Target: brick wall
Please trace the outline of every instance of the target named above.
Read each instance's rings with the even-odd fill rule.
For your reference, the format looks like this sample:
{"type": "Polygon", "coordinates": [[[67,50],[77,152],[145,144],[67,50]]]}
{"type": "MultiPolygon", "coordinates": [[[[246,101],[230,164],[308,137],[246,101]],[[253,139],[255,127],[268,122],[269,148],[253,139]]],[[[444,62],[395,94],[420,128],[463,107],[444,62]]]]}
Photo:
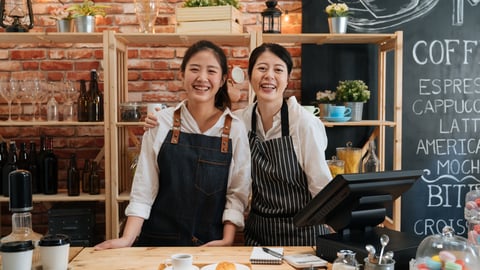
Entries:
{"type": "MultiPolygon", "coordinates": [[[[38,78],[51,81],[89,79],[89,70],[93,68],[99,70],[101,88],[103,89],[103,48],[97,44],[66,44],[59,46],[28,44],[8,44],[0,43],[0,78],[10,77],[25,78],[38,78]]],[[[151,47],[131,47],[128,52],[129,60],[129,101],[163,102],[172,105],[185,97],[177,78],[177,74],[185,48],[151,47]]],[[[40,134],[53,136],[55,151],[59,157],[60,178],[59,189],[65,189],[65,170],[71,152],[77,153],[79,168],[83,167],[84,159],[94,159],[104,143],[103,127],[94,126],[70,128],[30,127],[1,127],[0,136],[8,140],[14,139],[18,142],[34,140],[38,143],[40,134]]],[[[121,0],[119,1],[95,1],[100,4],[110,5],[105,18],[97,17],[97,31],[112,30],[119,32],[139,32],[132,0],[121,0]]],[[[35,26],[30,32],[56,32],[55,20],[50,18],[50,14],[55,8],[60,6],[59,2],[52,0],[33,0],[33,7],[35,26]]],[[[250,0],[241,0],[242,21],[245,32],[261,30],[261,11],[266,7],[264,1],[250,0]]],[[[157,33],[175,33],[175,7],[182,4],[182,0],[160,0],[160,10],[155,29],[157,33]]],[[[289,1],[278,1],[280,9],[288,11],[289,21],[282,24],[282,33],[301,33],[301,0],[291,0],[289,1]]],[[[301,47],[292,46],[288,48],[294,58],[294,69],[286,96],[295,95],[300,100],[301,76],[301,47]]],[[[249,56],[248,48],[226,47],[225,51],[229,59],[229,66],[240,66],[246,70],[249,56]]],[[[34,225],[41,234],[46,232],[46,211],[52,204],[38,204],[34,219],[34,225]]],[[[10,232],[10,215],[7,204],[1,203],[1,234],[4,235],[10,232]]],[[[243,107],[247,102],[248,81],[240,86],[241,98],[239,102],[233,104],[234,108],[243,107]]],[[[8,107],[5,100],[0,96],[0,121],[4,121],[8,114],[8,107]]],[[[23,109],[27,119],[31,116],[32,106],[24,103],[23,109]]],[[[139,137],[143,130],[139,128],[133,130],[139,137]]],[[[45,100],[44,100],[41,114],[45,117],[45,100]]],[[[98,218],[100,223],[105,222],[101,212],[98,218]]],[[[14,105],[14,118],[18,111],[14,105]]],[[[67,4],[74,2],[66,0],[67,4]]]]}

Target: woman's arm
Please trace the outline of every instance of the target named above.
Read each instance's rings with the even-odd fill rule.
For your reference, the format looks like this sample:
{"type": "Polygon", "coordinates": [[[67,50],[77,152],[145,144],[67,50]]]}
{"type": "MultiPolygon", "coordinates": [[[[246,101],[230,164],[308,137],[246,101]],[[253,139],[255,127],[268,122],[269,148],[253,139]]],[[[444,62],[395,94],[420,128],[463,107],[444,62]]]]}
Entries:
{"type": "Polygon", "coordinates": [[[129,216],[124,229],[123,234],[120,238],[108,240],[101,243],[95,246],[95,250],[113,249],[114,248],[130,247],[135,241],[137,237],[140,233],[144,220],[143,218],[134,216],[129,216]]]}

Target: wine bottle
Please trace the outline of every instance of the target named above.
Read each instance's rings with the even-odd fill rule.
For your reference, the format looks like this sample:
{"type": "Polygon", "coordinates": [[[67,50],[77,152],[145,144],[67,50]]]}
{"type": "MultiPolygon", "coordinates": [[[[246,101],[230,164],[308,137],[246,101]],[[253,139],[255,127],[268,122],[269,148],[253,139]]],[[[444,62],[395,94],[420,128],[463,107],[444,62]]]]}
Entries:
{"type": "Polygon", "coordinates": [[[78,108],[78,121],[81,122],[88,122],[89,120],[88,107],[89,109],[89,96],[87,92],[85,80],[80,80],[80,95],[79,95],[77,104],[78,108]]]}
{"type": "Polygon", "coordinates": [[[90,99],[89,104],[90,104],[88,112],[89,120],[89,121],[94,122],[100,122],[104,120],[103,110],[103,96],[99,89],[98,84],[97,77],[97,73],[95,69],[92,69],[91,72],[90,87],[89,92],[90,90],[90,99]]]}
{"type": "Polygon", "coordinates": [[[3,166],[2,171],[2,177],[3,195],[7,197],[9,196],[9,180],[8,176],[10,172],[17,170],[17,152],[16,145],[15,141],[10,141],[10,144],[8,154],[8,158],[7,163],[3,166]]]}
{"type": "Polygon", "coordinates": [[[91,171],[90,160],[86,159],[88,160],[85,160],[84,166],[82,170],[81,180],[82,184],[82,192],[87,193],[89,193],[90,185],[90,173],[91,171]]]}
{"type": "Polygon", "coordinates": [[[39,193],[38,181],[39,177],[38,161],[37,156],[36,150],[36,146],[35,142],[31,141],[30,144],[28,155],[28,169],[26,170],[30,171],[31,175],[32,191],[33,194],[39,193]]]}
{"type": "Polygon", "coordinates": [[[3,168],[7,162],[8,160],[8,153],[7,144],[5,141],[1,141],[3,142],[0,142],[0,194],[3,194],[3,168]]]}
{"type": "Polygon", "coordinates": [[[90,182],[89,194],[93,195],[100,194],[100,181],[98,173],[98,166],[96,161],[92,161],[91,166],[91,171],[89,180],[90,182]]]}
{"type": "Polygon", "coordinates": [[[43,161],[43,170],[44,190],[43,194],[57,194],[58,184],[58,160],[53,150],[53,138],[49,137],[47,140],[47,146],[45,155],[43,161]]]}
{"type": "Polygon", "coordinates": [[[44,191],[44,184],[45,180],[44,173],[44,159],[47,151],[46,148],[46,136],[41,134],[40,139],[40,147],[37,159],[38,177],[37,188],[38,193],[43,193],[44,191]]]}
{"type": "Polygon", "coordinates": [[[367,154],[364,159],[363,162],[363,172],[378,172],[380,169],[380,162],[375,152],[375,148],[376,148],[374,139],[373,141],[372,139],[369,144],[369,148],[367,154]]]}
{"type": "Polygon", "coordinates": [[[28,170],[28,161],[27,144],[24,142],[23,141],[20,145],[20,149],[18,155],[17,168],[19,169],[28,170]]]}
{"type": "Polygon", "coordinates": [[[68,196],[76,196],[80,195],[80,186],[79,173],[77,169],[76,159],[76,155],[72,153],[70,160],[70,164],[67,173],[67,188],[68,196]]]}

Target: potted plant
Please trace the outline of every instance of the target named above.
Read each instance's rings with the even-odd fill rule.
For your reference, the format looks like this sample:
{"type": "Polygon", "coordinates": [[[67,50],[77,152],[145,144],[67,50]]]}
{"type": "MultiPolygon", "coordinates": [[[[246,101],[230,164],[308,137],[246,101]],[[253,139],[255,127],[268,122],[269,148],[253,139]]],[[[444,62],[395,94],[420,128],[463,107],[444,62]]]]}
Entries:
{"type": "Polygon", "coordinates": [[[102,16],[106,16],[106,9],[110,6],[104,5],[96,5],[94,1],[90,0],[82,0],[84,2],[71,5],[67,10],[72,12],[74,19],[77,32],[95,32],[95,17],[98,15],[102,16]]]}
{"type": "Polygon", "coordinates": [[[176,19],[177,23],[176,30],[177,33],[196,33],[200,32],[217,33],[243,33],[242,18],[242,13],[239,11],[240,5],[238,0],[185,0],[182,6],[176,7],[176,19]]]}
{"type": "Polygon", "coordinates": [[[73,30],[73,25],[72,21],[73,17],[72,13],[68,10],[68,8],[63,1],[59,0],[58,1],[61,5],[61,6],[54,8],[51,12],[51,14],[50,18],[56,20],[57,26],[57,31],[60,32],[72,32],[73,30]]]}
{"type": "Polygon", "coordinates": [[[326,7],[325,12],[327,13],[330,33],[346,33],[347,26],[348,20],[349,10],[348,6],[344,3],[332,3],[326,7]]]}
{"type": "Polygon", "coordinates": [[[364,81],[360,80],[346,80],[344,81],[340,81],[336,89],[336,101],[341,102],[345,102],[346,106],[351,108],[351,121],[358,121],[362,120],[363,104],[370,99],[370,92],[367,86],[364,81]]]}

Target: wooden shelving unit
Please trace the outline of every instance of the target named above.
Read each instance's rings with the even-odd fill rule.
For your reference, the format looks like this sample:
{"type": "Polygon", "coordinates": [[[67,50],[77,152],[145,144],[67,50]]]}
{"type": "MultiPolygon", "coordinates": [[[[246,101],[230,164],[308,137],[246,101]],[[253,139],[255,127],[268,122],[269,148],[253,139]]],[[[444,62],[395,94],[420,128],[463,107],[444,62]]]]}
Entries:
{"type": "MultiPolygon", "coordinates": [[[[68,196],[66,190],[59,190],[57,194],[53,195],[33,194],[33,202],[45,203],[54,202],[105,202],[105,230],[107,239],[111,237],[111,230],[112,226],[110,216],[111,203],[110,198],[110,169],[111,167],[109,155],[103,155],[104,152],[109,152],[110,145],[108,144],[110,136],[107,123],[109,122],[109,116],[106,112],[104,122],[83,122],[61,121],[56,122],[40,121],[0,121],[0,128],[5,127],[31,128],[50,127],[54,128],[77,127],[85,127],[89,126],[96,127],[104,127],[104,138],[105,144],[96,158],[100,159],[104,158],[105,174],[105,187],[99,195],[92,195],[81,193],[80,196],[68,196]]],[[[48,33],[44,32],[14,33],[5,32],[0,34],[0,44],[5,47],[26,46],[34,48],[70,48],[96,45],[100,50],[106,45],[103,33],[48,33]]],[[[0,203],[8,203],[10,198],[1,196],[0,203]]],[[[109,98],[109,94],[106,90],[104,94],[106,100],[109,98]]]]}

